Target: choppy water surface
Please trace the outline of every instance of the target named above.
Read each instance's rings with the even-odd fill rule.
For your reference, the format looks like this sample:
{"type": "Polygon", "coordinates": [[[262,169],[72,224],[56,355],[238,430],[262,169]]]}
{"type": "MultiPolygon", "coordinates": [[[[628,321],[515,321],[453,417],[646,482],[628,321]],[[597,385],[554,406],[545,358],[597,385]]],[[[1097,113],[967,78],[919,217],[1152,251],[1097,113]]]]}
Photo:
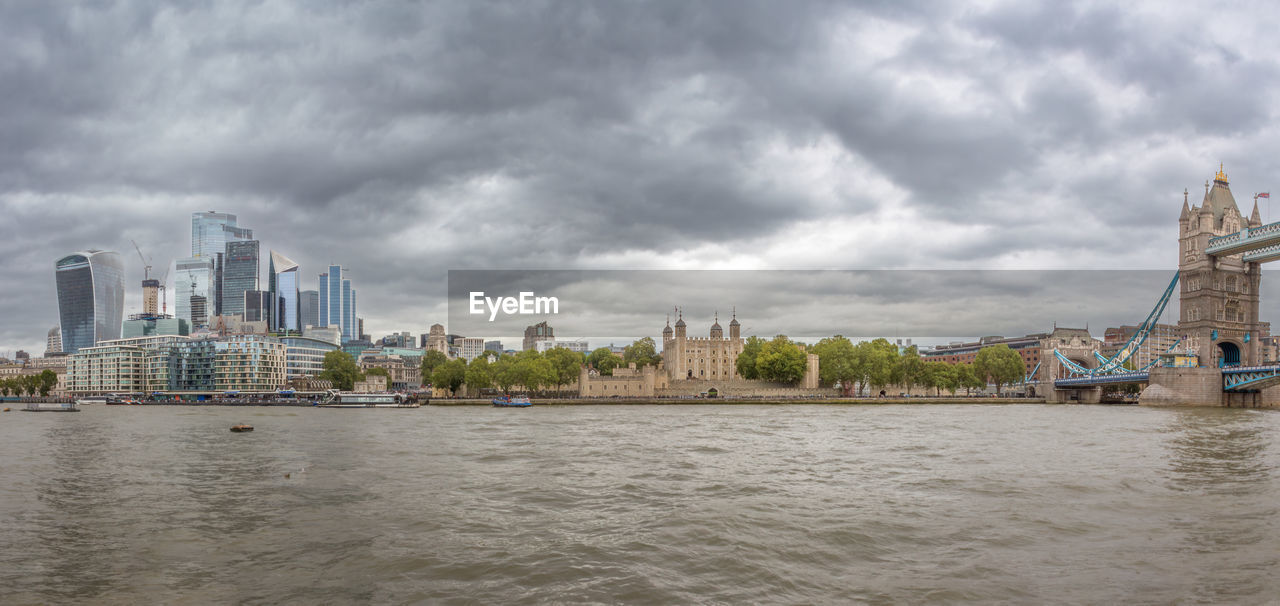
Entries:
{"type": "Polygon", "coordinates": [[[613,406],[391,410],[248,409],[171,407],[91,407],[79,414],[0,413],[0,601],[7,603],[310,603],[785,602],[1265,602],[1280,596],[1280,453],[1280,413],[1239,410],[1152,410],[1134,406],[613,406]],[[251,434],[232,434],[227,427],[242,420],[258,427],[251,434]]]}

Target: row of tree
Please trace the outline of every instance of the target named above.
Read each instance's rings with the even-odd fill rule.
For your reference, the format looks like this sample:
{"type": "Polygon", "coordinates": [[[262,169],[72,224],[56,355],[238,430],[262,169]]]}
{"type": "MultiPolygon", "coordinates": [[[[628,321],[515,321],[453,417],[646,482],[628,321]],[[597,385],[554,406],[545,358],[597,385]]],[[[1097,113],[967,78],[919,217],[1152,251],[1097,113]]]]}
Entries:
{"type": "Polygon", "coordinates": [[[21,375],[8,378],[0,379],[0,394],[7,397],[12,394],[16,396],[27,395],[33,395],[47,396],[52,389],[57,386],[57,374],[52,369],[46,369],[36,375],[21,375]]]}
{"type": "Polygon", "coordinates": [[[989,382],[995,384],[999,393],[1003,385],[1017,383],[1024,378],[1024,364],[1020,355],[1004,344],[981,348],[972,364],[952,364],[938,361],[928,362],[921,357],[914,346],[903,351],[885,339],[853,343],[845,337],[839,335],[823,339],[812,347],[812,352],[819,356],[821,382],[830,386],[840,385],[846,394],[875,392],[892,385],[908,388],[919,387],[935,390],[939,395],[943,389],[954,395],[959,389],[983,389],[989,382]]]}
{"type": "Polygon", "coordinates": [[[559,390],[577,380],[582,366],[587,360],[584,354],[563,348],[554,348],[542,353],[531,349],[514,354],[501,354],[491,351],[484,352],[469,363],[462,359],[449,360],[440,352],[428,352],[423,358],[423,379],[435,386],[455,392],[464,384],[475,390],[497,388],[505,392],[518,385],[532,391],[554,388],[559,390]]]}

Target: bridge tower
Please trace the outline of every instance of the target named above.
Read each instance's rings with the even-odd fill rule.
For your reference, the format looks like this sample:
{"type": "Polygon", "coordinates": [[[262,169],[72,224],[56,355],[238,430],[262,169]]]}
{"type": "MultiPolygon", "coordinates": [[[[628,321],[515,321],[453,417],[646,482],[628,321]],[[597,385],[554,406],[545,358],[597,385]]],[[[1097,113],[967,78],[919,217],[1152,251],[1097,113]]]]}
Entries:
{"type": "Polygon", "coordinates": [[[1243,254],[1213,256],[1206,253],[1210,238],[1238,233],[1244,228],[1261,226],[1256,199],[1251,216],[1246,220],[1241,213],[1229,189],[1228,177],[1221,166],[1212,183],[1206,182],[1205,196],[1200,206],[1190,206],[1184,189],[1184,203],[1179,222],[1180,315],[1178,325],[1190,348],[1196,349],[1202,365],[1214,368],[1223,365],[1254,365],[1260,362],[1259,337],[1265,335],[1266,326],[1259,322],[1260,263],[1244,261],[1243,254]]]}

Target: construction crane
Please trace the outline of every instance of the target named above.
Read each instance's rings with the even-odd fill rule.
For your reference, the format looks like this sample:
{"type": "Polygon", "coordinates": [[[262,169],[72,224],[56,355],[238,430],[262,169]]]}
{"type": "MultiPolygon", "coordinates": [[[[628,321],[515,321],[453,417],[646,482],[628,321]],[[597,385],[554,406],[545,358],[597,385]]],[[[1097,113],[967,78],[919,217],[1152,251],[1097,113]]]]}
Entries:
{"type": "Polygon", "coordinates": [[[166,265],[164,272],[159,280],[159,296],[162,308],[162,314],[167,315],[167,305],[166,286],[167,276],[169,272],[169,265],[166,265]]]}
{"type": "Polygon", "coordinates": [[[149,273],[152,267],[149,263],[149,259],[145,257],[137,244],[134,240],[130,239],[131,244],[134,246],[144,266],[144,280],[149,279],[149,273]]]}

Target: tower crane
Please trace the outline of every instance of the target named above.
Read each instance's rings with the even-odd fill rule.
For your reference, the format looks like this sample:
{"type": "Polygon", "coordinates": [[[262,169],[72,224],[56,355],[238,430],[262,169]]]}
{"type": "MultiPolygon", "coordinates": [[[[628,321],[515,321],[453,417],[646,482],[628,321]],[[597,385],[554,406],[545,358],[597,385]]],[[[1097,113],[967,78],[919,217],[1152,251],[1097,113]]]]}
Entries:
{"type": "Polygon", "coordinates": [[[149,278],[149,273],[152,267],[149,263],[149,259],[145,257],[137,244],[134,240],[130,239],[131,244],[132,244],[137,252],[144,267],[144,280],[149,278]]]}
{"type": "Polygon", "coordinates": [[[167,315],[167,299],[166,292],[167,276],[169,272],[170,266],[166,265],[164,272],[159,280],[159,285],[158,289],[162,308],[162,314],[167,315]]]}

